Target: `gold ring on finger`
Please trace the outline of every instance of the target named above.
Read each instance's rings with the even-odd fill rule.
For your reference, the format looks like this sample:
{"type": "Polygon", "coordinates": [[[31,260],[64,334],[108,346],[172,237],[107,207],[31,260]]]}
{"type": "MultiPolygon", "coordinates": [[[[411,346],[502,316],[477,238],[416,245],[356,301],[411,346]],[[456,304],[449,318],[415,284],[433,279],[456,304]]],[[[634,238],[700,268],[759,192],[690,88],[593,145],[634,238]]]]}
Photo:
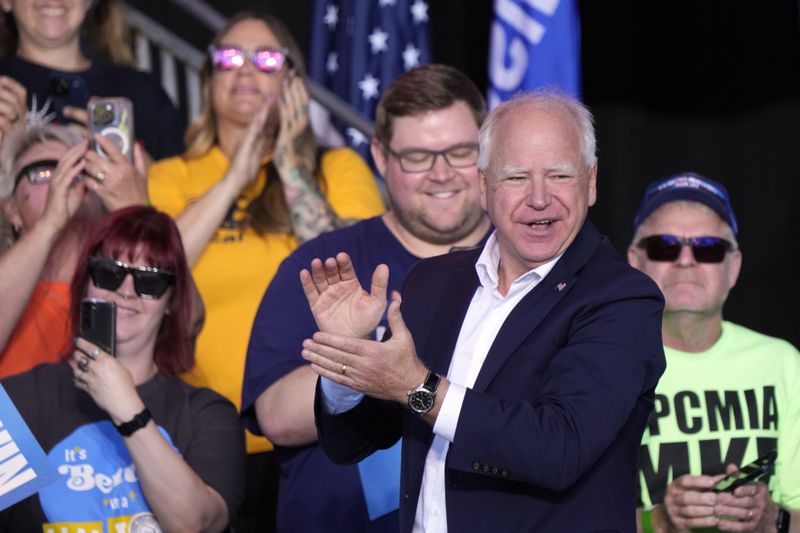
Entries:
{"type": "Polygon", "coordinates": [[[341,368],[341,371],[342,375],[346,375],[347,366],[343,364],[341,368]]]}
{"type": "Polygon", "coordinates": [[[87,372],[88,370],[89,363],[89,359],[85,357],[83,357],[78,361],[77,365],[82,372],[87,372]]]}
{"type": "Polygon", "coordinates": [[[104,181],[106,176],[105,175],[102,171],[98,171],[95,173],[95,177],[98,182],[102,182],[104,181]]]}

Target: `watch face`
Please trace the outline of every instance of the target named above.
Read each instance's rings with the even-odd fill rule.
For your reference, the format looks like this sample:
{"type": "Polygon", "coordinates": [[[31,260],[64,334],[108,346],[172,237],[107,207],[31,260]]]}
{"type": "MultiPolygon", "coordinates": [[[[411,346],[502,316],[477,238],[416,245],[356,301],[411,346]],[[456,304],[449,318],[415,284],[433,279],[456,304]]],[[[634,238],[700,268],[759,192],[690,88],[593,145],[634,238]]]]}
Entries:
{"type": "Polygon", "coordinates": [[[430,391],[424,390],[417,390],[412,393],[409,398],[409,406],[415,413],[424,414],[428,412],[432,409],[434,401],[434,396],[430,391]]]}

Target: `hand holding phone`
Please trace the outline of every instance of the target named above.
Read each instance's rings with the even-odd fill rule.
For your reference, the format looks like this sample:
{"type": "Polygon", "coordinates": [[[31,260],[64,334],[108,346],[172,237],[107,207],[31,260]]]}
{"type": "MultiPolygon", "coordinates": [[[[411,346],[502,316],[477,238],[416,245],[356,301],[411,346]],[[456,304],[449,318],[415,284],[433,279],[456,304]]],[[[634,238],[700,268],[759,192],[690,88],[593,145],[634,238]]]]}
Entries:
{"type": "Polygon", "coordinates": [[[80,336],[98,346],[111,355],[115,357],[116,337],[116,305],[112,302],[94,298],[85,298],[81,300],[80,311],[80,336]]]}
{"type": "Polygon", "coordinates": [[[712,492],[733,492],[735,489],[748,483],[757,481],[773,472],[775,463],[777,456],[777,451],[774,450],[764,455],[734,473],[727,476],[717,483],[712,492]]]}
{"type": "MultiPolygon", "coordinates": [[[[87,108],[89,119],[88,125],[91,139],[97,134],[101,135],[112,141],[122,154],[132,161],[133,157],[134,132],[133,111],[133,105],[129,99],[121,97],[106,98],[92,97],[89,101],[87,108]]],[[[99,144],[93,141],[93,149],[108,159],[109,157],[99,144]]]]}

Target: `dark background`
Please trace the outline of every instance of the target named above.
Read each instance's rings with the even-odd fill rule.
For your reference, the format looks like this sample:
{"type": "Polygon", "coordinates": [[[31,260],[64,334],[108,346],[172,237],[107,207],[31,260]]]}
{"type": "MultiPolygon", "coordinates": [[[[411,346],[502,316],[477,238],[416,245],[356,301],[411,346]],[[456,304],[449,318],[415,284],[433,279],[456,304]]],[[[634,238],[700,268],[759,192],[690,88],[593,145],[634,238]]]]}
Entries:
{"type": "MultiPolygon", "coordinates": [[[[623,254],[632,235],[631,220],[647,182],[685,170],[693,170],[727,185],[740,225],[739,241],[744,257],[742,274],[725,307],[726,318],[754,329],[790,340],[796,346],[800,345],[800,326],[795,305],[800,295],[794,261],[798,250],[800,172],[800,17],[797,0],[754,3],[722,1],[654,1],[581,2],[584,99],[596,116],[599,153],[598,204],[589,211],[592,219],[623,254]]],[[[429,0],[434,60],[456,66],[468,74],[484,90],[486,85],[489,30],[492,18],[492,1],[429,0]]],[[[219,0],[208,2],[227,15],[257,5],[270,9],[289,24],[302,46],[307,45],[311,0],[271,1],[219,0]]],[[[211,36],[165,2],[130,1],[199,45],[205,45],[211,36]]]]}

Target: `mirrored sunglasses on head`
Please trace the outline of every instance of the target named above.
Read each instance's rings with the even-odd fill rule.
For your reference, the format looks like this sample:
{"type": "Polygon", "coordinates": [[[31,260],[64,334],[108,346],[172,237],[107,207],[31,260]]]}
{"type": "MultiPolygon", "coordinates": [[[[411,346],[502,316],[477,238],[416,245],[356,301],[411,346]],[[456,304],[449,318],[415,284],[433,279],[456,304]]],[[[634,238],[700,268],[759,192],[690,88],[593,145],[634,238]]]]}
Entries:
{"type": "Polygon", "coordinates": [[[677,260],[681,253],[683,246],[689,246],[696,262],[701,263],[719,263],[723,261],[727,253],[733,249],[733,244],[729,241],[720,237],[708,236],[685,238],[672,235],[654,235],[641,239],[636,247],[646,250],[647,256],[651,261],[666,262],[673,262],[677,260]]]}
{"type": "Polygon", "coordinates": [[[131,266],[125,263],[111,259],[92,256],[89,260],[89,272],[94,285],[99,288],[110,291],[116,291],[122,284],[127,275],[131,274],[133,278],[134,290],[140,297],[147,299],[159,299],[169,287],[175,284],[176,278],[175,274],[166,270],[153,267],[131,266]]]}
{"type": "Polygon", "coordinates": [[[58,160],[46,159],[32,162],[21,169],[17,174],[14,185],[15,190],[20,181],[24,178],[34,185],[48,183],[52,177],[58,164],[58,160]]]}
{"type": "Polygon", "coordinates": [[[292,65],[288,55],[288,50],[284,48],[261,47],[248,51],[236,46],[222,44],[217,46],[211,45],[209,49],[212,63],[216,69],[224,71],[235,70],[244,66],[247,59],[259,70],[266,73],[276,73],[282,70],[285,64],[292,65]]]}

